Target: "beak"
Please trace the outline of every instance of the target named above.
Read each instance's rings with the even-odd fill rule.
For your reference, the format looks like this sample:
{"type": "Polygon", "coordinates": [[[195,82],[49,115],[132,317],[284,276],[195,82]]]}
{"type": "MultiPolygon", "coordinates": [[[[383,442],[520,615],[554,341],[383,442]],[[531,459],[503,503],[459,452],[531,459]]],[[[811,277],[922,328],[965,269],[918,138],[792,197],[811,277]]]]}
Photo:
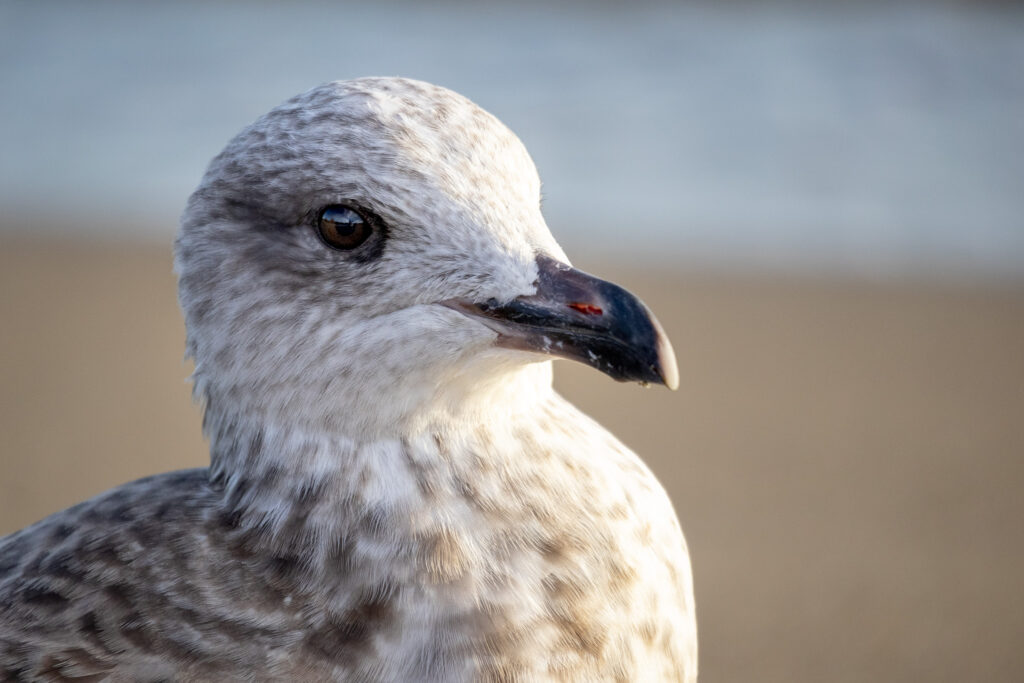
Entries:
{"type": "Polygon", "coordinates": [[[577,360],[593,367],[617,380],[661,384],[673,390],[678,387],[678,373],[674,353],[666,334],[650,310],[636,297],[617,285],[594,277],[541,254],[537,259],[539,274],[536,293],[504,303],[491,299],[485,302],[449,301],[445,304],[469,316],[476,317],[498,333],[498,346],[577,360]]]}

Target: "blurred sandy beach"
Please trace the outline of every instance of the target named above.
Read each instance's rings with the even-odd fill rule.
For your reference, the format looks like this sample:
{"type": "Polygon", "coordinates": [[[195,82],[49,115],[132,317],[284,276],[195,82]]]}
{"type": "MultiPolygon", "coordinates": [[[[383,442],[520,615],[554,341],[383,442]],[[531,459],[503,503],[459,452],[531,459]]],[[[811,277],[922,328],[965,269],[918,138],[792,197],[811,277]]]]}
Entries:
{"type": "MultiPolygon", "coordinates": [[[[584,367],[558,363],[559,388],[646,458],[673,497],[689,540],[696,578],[704,681],[1013,681],[1024,671],[1024,301],[1024,288],[676,273],[578,260],[575,265],[621,283],[644,298],[667,328],[679,356],[682,384],[679,393],[622,385],[584,367]]],[[[198,411],[191,403],[169,248],[7,240],[0,255],[0,535],[122,482],[155,472],[203,465],[207,460],[198,411]]]]}

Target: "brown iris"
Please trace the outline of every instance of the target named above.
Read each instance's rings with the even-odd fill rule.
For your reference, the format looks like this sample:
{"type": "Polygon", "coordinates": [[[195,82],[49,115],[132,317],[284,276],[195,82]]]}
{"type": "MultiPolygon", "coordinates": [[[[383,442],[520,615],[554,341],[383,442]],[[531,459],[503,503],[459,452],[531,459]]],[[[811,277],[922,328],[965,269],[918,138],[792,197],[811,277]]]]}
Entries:
{"type": "Polygon", "coordinates": [[[331,205],[326,207],[320,212],[317,223],[318,232],[322,240],[330,247],[341,250],[351,250],[363,244],[373,233],[373,226],[356,210],[346,205],[331,205]]]}

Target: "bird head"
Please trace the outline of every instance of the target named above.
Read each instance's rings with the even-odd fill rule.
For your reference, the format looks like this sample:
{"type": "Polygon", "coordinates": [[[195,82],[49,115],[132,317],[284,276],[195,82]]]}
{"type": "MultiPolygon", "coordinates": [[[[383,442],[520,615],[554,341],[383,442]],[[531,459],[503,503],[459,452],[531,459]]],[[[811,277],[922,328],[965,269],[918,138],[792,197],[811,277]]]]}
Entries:
{"type": "Polygon", "coordinates": [[[214,159],[187,205],[175,249],[180,298],[188,331],[188,353],[195,359],[195,388],[210,409],[231,410],[352,434],[380,433],[406,428],[410,420],[474,409],[492,400],[496,391],[526,403],[550,388],[550,358],[579,359],[617,379],[677,385],[674,353],[657,321],[640,301],[621,288],[575,270],[549,232],[540,209],[540,180],[525,147],[508,128],[470,101],[444,88],[406,79],[374,78],[325,84],[283,103],[244,130],[214,159]]]}

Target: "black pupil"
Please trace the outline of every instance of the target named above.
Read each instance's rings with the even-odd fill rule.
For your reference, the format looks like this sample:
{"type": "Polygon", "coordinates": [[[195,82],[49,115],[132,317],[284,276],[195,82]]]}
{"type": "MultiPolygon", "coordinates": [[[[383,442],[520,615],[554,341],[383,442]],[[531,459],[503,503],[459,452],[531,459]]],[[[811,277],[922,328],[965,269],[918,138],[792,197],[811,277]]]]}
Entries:
{"type": "Polygon", "coordinates": [[[363,223],[363,219],[357,213],[351,209],[342,207],[328,209],[324,213],[323,220],[332,224],[334,231],[340,236],[349,236],[353,234],[359,226],[363,223]]]}

